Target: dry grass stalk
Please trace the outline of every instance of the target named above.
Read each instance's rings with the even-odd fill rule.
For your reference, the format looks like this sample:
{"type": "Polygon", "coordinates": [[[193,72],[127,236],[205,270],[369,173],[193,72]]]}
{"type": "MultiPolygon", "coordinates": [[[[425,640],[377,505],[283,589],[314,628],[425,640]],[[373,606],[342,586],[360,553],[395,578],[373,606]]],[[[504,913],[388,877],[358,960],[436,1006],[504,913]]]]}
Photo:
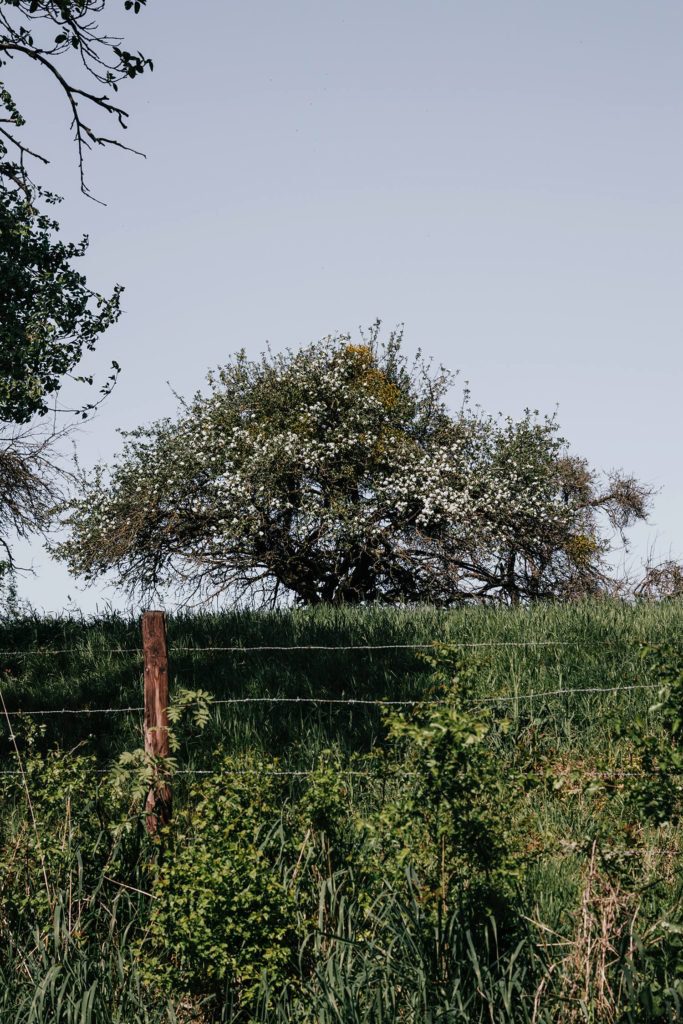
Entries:
{"type": "Polygon", "coordinates": [[[567,950],[562,958],[551,963],[535,994],[532,1024],[537,1021],[549,984],[556,979],[552,998],[558,1002],[556,1024],[584,1024],[588,1021],[603,1024],[612,1024],[616,1020],[621,997],[621,981],[615,981],[613,968],[621,960],[633,961],[634,952],[634,925],[638,910],[635,893],[621,892],[619,886],[599,870],[596,856],[597,844],[593,841],[580,907],[576,915],[576,929],[573,939],[564,939],[536,920],[535,924],[541,931],[543,949],[548,961],[552,960],[551,948],[559,946],[567,950]]]}

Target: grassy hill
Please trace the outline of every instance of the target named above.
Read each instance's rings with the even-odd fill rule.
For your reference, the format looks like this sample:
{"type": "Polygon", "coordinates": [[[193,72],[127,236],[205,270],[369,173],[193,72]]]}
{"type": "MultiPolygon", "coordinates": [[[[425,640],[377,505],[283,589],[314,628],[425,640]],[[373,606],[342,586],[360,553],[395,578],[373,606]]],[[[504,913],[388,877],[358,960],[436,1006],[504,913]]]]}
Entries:
{"type": "MultiPolygon", "coordinates": [[[[641,684],[649,680],[637,646],[646,641],[659,644],[683,638],[683,603],[653,605],[587,604],[510,609],[463,608],[458,610],[362,608],[323,608],[277,613],[238,612],[168,618],[171,687],[203,688],[219,699],[264,696],[374,699],[379,700],[421,699],[429,688],[430,670],[417,651],[400,645],[456,644],[477,672],[477,696],[515,696],[558,689],[576,691],[641,684]],[[285,648],[277,651],[252,650],[261,647],[285,648]],[[316,645],[339,650],[315,650],[316,645]]],[[[47,619],[33,618],[0,624],[0,653],[0,665],[7,708],[25,711],[139,706],[142,702],[142,664],[140,622],[112,617],[102,620],[47,619]]],[[[234,707],[221,713],[220,735],[225,741],[224,726],[238,746],[253,745],[276,756],[287,756],[290,742],[314,731],[313,745],[334,742],[365,750],[373,739],[378,713],[314,708],[253,708],[234,707]]],[[[582,746],[604,742],[602,718],[645,710],[650,699],[646,692],[626,690],[612,694],[559,696],[536,701],[509,702],[508,712],[515,717],[541,716],[549,730],[582,746]]],[[[45,716],[48,738],[65,746],[91,735],[102,755],[117,752],[136,739],[140,715],[124,723],[119,716],[45,716]]]]}
{"type": "MultiPolygon", "coordinates": [[[[171,695],[202,689],[213,698],[201,729],[187,714],[176,727],[175,815],[160,848],[140,827],[145,783],[131,755],[141,744],[141,713],[104,713],[143,703],[139,623],[115,617],[94,621],[31,618],[0,623],[0,679],[8,712],[77,712],[11,717],[25,776],[4,775],[0,847],[0,1022],[129,1020],[340,1021],[671,1021],[680,1019],[683,975],[678,764],[680,737],[666,703],[683,664],[683,603],[653,605],[607,603],[508,609],[314,609],[277,613],[238,612],[168,618],[171,695]],[[108,769],[126,751],[129,762],[112,776],[108,769]]],[[[5,719],[0,728],[2,771],[17,773],[17,755],[5,719]]]]}

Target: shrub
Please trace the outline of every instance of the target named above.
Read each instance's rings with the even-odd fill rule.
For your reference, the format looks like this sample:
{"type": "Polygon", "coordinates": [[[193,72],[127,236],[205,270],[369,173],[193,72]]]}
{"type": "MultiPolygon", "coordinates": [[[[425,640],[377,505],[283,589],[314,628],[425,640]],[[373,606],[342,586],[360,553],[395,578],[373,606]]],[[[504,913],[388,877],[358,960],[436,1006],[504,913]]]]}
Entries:
{"type": "Polygon", "coordinates": [[[274,987],[294,978],[297,942],[295,900],[281,878],[284,842],[276,783],[259,777],[259,766],[243,775],[235,774],[235,764],[226,762],[214,779],[190,790],[186,809],[162,837],[167,843],[153,886],[154,901],[148,933],[144,943],[145,972],[150,985],[166,987],[208,1000],[214,1010],[230,1005],[237,1016],[249,1014],[265,971],[274,987]]]}

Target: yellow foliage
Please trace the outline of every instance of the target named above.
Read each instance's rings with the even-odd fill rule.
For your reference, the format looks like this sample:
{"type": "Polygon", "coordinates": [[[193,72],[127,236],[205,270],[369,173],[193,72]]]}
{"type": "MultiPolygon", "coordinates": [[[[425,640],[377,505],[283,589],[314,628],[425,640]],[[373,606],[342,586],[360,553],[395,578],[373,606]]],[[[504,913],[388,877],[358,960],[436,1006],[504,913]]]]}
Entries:
{"type": "Polygon", "coordinates": [[[594,536],[583,534],[577,534],[570,538],[565,547],[566,552],[577,565],[587,564],[599,549],[599,544],[594,536]]]}
{"type": "Polygon", "coordinates": [[[381,402],[385,409],[389,410],[394,408],[398,405],[400,394],[399,390],[376,365],[375,354],[369,346],[348,344],[345,347],[345,352],[354,365],[354,381],[360,386],[364,386],[381,402]]]}

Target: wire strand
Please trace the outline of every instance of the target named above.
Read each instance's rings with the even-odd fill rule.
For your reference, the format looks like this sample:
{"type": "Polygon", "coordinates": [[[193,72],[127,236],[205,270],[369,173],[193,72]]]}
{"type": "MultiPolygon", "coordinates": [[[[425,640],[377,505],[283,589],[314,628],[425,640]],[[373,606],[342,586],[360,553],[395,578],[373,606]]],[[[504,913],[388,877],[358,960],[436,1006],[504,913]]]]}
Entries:
{"type": "MultiPolygon", "coordinates": [[[[664,640],[634,639],[612,640],[567,640],[483,641],[434,640],[427,643],[401,644],[301,645],[209,646],[203,647],[174,645],[168,648],[169,655],[176,653],[226,652],[236,653],[306,651],[377,651],[400,650],[428,650],[440,647],[477,648],[506,648],[616,646],[655,646],[683,644],[683,638],[675,638],[664,640]]],[[[0,650],[0,657],[25,657],[40,655],[86,654],[90,655],[109,654],[144,654],[143,648],[112,648],[92,649],[74,647],[61,649],[43,648],[16,650],[0,650]]]]}
{"type": "MultiPolygon", "coordinates": [[[[172,775],[205,776],[261,775],[288,777],[308,777],[315,773],[315,769],[289,770],[266,770],[259,767],[248,769],[176,769],[172,775]]],[[[592,778],[642,778],[649,774],[655,774],[660,778],[664,773],[658,771],[651,773],[625,771],[621,770],[563,769],[552,770],[547,773],[540,769],[535,769],[530,774],[545,775],[550,778],[580,776],[592,778]]],[[[363,771],[352,769],[338,768],[340,774],[367,778],[414,777],[415,772],[396,770],[380,773],[367,770],[363,771]]],[[[0,770],[0,776],[18,776],[22,774],[20,770],[0,770]]],[[[109,775],[112,769],[93,769],[95,775],[109,775]]],[[[122,769],[126,771],[134,771],[138,768],[133,765],[122,769]]],[[[666,773],[667,777],[673,775],[677,776],[682,773],[666,773]]]]}
{"type": "MultiPolygon", "coordinates": [[[[352,706],[397,707],[416,707],[449,706],[452,702],[445,700],[387,700],[380,698],[331,698],[302,696],[290,697],[265,696],[212,699],[207,702],[208,707],[247,704],[302,704],[352,706]]],[[[511,695],[501,694],[472,698],[468,703],[473,704],[503,702],[514,702],[522,700],[540,699],[554,696],[584,694],[588,693],[602,694],[661,688],[661,683],[645,683],[641,684],[629,684],[611,687],[588,687],[564,688],[511,695]]],[[[34,716],[116,714],[139,713],[144,712],[144,705],[123,707],[76,708],[22,710],[7,711],[8,716],[34,716]]],[[[194,702],[184,705],[189,708],[198,706],[204,702],[194,702]]]]}

